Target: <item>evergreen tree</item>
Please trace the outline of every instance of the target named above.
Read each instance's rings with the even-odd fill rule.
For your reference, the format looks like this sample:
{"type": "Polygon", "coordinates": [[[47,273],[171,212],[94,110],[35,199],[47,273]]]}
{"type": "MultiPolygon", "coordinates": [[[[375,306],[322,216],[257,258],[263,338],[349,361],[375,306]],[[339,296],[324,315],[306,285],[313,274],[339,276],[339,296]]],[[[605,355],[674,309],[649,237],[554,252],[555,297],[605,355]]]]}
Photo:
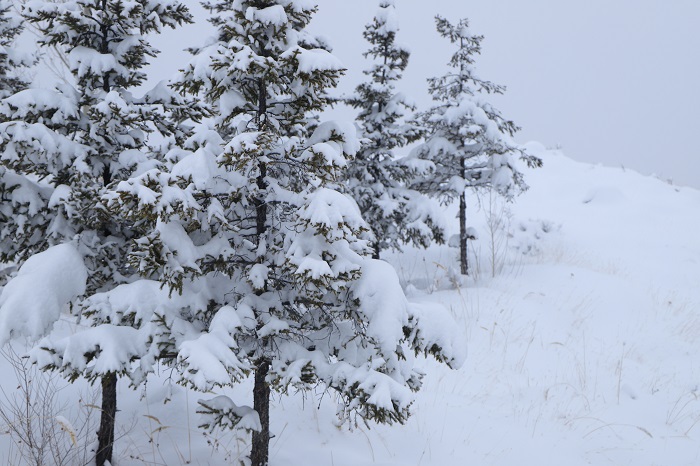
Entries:
{"type": "Polygon", "coordinates": [[[177,370],[179,382],[204,392],[233,384],[247,376],[254,378],[253,407],[239,406],[226,396],[200,401],[206,429],[243,428],[252,432],[251,464],[258,466],[268,465],[270,391],[309,390],[321,383],[338,391],[341,416],[348,420],[353,414],[380,422],[402,422],[408,417],[412,391],[420,387],[421,373],[413,368],[413,352],[430,353],[452,366],[460,364],[449,337],[426,326],[429,316],[407,303],[395,273],[387,263],[370,260],[371,249],[364,238],[367,228],[354,201],[337,191],[348,159],[360,149],[353,128],[331,122],[317,123],[313,115],[325,107],[327,90],[335,85],[344,70],[325,44],[304,31],[316,8],[301,0],[238,0],[207,3],[219,35],[200,48],[174,85],[179,91],[201,97],[213,114],[214,128],[205,128],[166,156],[170,168],[146,172],[118,185],[109,204],[152,232],[139,239],[131,257],[144,277],[142,285],[167,284],[173,296],[148,317],[160,328],[155,341],[177,370]]]}
{"type": "Polygon", "coordinates": [[[364,72],[370,79],[356,88],[354,95],[345,102],[360,111],[357,117],[365,143],[345,170],[345,176],[349,191],[359,206],[375,237],[372,245],[375,258],[379,258],[381,250],[389,248],[400,249],[400,244],[410,242],[424,247],[428,245],[432,238],[442,242],[443,230],[427,199],[407,185],[418,171],[404,160],[396,160],[395,150],[419,139],[422,135],[421,128],[414,124],[403,122],[406,110],[416,110],[404,94],[396,91],[395,83],[399,80],[408,63],[409,51],[395,43],[398,23],[393,0],[381,0],[379,10],[371,23],[367,24],[363,35],[370,44],[370,49],[363,55],[375,61],[372,67],[364,72]]]}
{"type": "Polygon", "coordinates": [[[419,116],[428,133],[427,141],[413,151],[412,156],[430,161],[433,165],[431,173],[415,183],[416,188],[447,203],[459,197],[460,239],[460,266],[462,274],[468,274],[466,206],[466,189],[493,188],[510,200],[516,192],[527,188],[522,175],[515,166],[513,156],[517,155],[530,166],[541,166],[541,160],[524,152],[511,138],[519,128],[512,122],[502,117],[501,113],[484,98],[484,94],[502,94],[506,88],[480,78],[475,73],[475,56],[481,53],[482,36],[471,33],[467,19],[462,19],[456,25],[438,16],[436,22],[438,33],[458,47],[448,64],[453,70],[440,77],[429,79],[429,90],[435,103],[433,107],[419,116]]]}
{"type": "MultiPolygon", "coordinates": [[[[21,13],[41,33],[41,46],[59,46],[66,50],[74,86],[62,85],[53,90],[29,89],[5,98],[0,105],[0,161],[6,172],[1,188],[4,219],[0,232],[0,259],[24,264],[20,272],[24,277],[41,267],[41,261],[29,259],[60,254],[79,255],[86,271],[84,287],[78,287],[81,297],[72,299],[71,309],[83,325],[93,327],[62,340],[46,338],[33,356],[43,368],[60,370],[71,381],[81,376],[102,382],[102,411],[98,435],[97,466],[111,460],[116,412],[116,387],[118,375],[129,375],[134,383],[140,383],[153,361],[145,359],[137,371],[132,364],[142,356],[136,339],[141,321],[132,314],[120,315],[103,306],[97,296],[132,280],[138,274],[128,261],[132,240],[138,233],[133,224],[111,215],[103,199],[111,186],[153,167],[169,145],[178,144],[188,132],[174,122],[185,117],[191,108],[161,85],[141,99],[131,93],[146,80],[143,68],[157,53],[145,36],[192,20],[186,6],[175,0],[67,0],[60,2],[27,2],[21,13]],[[148,145],[148,134],[157,134],[158,145],[148,145]]],[[[6,287],[2,300],[2,339],[24,333],[34,337],[48,331],[59,315],[44,312],[26,317],[37,325],[17,324],[11,313],[24,312],[16,307],[18,297],[9,295],[6,287]]],[[[47,288],[50,303],[66,292],[47,288]]],[[[22,281],[7,284],[17,294],[32,292],[16,285],[22,281]]]]}

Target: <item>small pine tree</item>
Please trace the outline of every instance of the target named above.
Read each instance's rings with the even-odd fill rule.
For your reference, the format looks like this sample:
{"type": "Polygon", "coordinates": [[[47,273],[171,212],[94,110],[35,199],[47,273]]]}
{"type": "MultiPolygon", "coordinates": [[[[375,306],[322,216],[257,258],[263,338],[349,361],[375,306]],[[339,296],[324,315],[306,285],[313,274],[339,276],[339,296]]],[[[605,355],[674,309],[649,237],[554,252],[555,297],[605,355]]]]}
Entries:
{"type": "Polygon", "coordinates": [[[428,200],[407,185],[417,173],[411,166],[396,158],[395,150],[415,141],[422,137],[422,130],[418,125],[403,122],[406,110],[416,110],[404,94],[396,91],[395,85],[406,68],[410,56],[409,51],[395,43],[398,28],[394,0],[381,0],[379,10],[371,23],[367,24],[363,35],[370,44],[370,49],[363,55],[374,60],[373,66],[364,72],[370,79],[356,88],[354,95],[344,101],[361,112],[356,117],[362,132],[361,136],[366,142],[344,172],[348,190],[358,204],[374,235],[373,248],[374,257],[379,259],[380,251],[388,248],[399,249],[401,243],[412,243],[425,247],[434,239],[441,242],[443,238],[443,230],[437,216],[431,211],[428,200]]]}
{"type": "Polygon", "coordinates": [[[506,88],[478,78],[474,71],[475,56],[481,53],[482,36],[471,33],[467,19],[462,19],[456,25],[438,16],[436,22],[438,34],[457,45],[457,51],[452,55],[449,66],[454,70],[440,77],[429,79],[429,90],[435,103],[433,107],[419,116],[428,133],[427,140],[413,151],[412,156],[432,162],[433,168],[429,175],[417,181],[415,185],[421,191],[447,202],[459,197],[460,239],[460,272],[466,276],[469,272],[467,250],[468,233],[466,219],[466,189],[493,188],[510,200],[516,192],[527,188],[522,175],[514,165],[513,155],[517,155],[530,166],[541,166],[541,160],[524,152],[511,138],[519,128],[511,121],[504,119],[499,111],[483,98],[484,94],[502,94],[506,88]]]}
{"type": "MultiPolygon", "coordinates": [[[[116,385],[118,375],[129,375],[134,383],[142,381],[152,362],[147,357],[136,371],[133,362],[142,357],[140,322],[133,312],[121,315],[102,305],[95,296],[129,282],[138,274],[128,261],[132,241],[138,232],[133,223],[111,215],[103,199],[109,188],[137,173],[150,169],[168,146],[183,139],[188,131],[173,122],[189,113],[189,107],[162,85],[141,99],[131,93],[147,79],[142,69],[157,53],[145,36],[192,20],[187,8],[176,0],[67,0],[59,2],[28,2],[21,12],[41,35],[39,45],[65,48],[74,86],[61,85],[54,89],[28,89],[7,97],[0,105],[0,161],[7,174],[2,181],[2,212],[8,212],[0,231],[0,259],[23,263],[50,251],[76,251],[86,269],[86,282],[81,289],[81,297],[72,300],[71,310],[89,329],[62,340],[44,339],[34,354],[42,368],[58,370],[72,381],[81,376],[102,383],[101,423],[98,435],[97,466],[111,461],[116,411],[116,385]],[[157,146],[148,144],[149,134],[156,134],[161,141],[157,146]]],[[[21,294],[29,291],[10,283],[3,294],[2,319],[2,339],[27,332],[26,326],[13,327],[16,299],[6,293],[9,288],[21,294]]],[[[45,313],[28,317],[40,324],[28,330],[33,338],[49,330],[58,316],[45,313]]],[[[59,300],[60,290],[48,288],[49,301],[59,300]]],[[[33,260],[31,269],[37,269],[41,261],[33,260]]],[[[32,271],[23,266],[25,275],[32,271]]]]}
{"type": "Polygon", "coordinates": [[[233,384],[250,375],[253,379],[253,407],[239,406],[225,396],[200,401],[205,429],[242,428],[252,432],[251,464],[267,466],[270,434],[270,397],[272,390],[287,392],[290,388],[309,390],[321,383],[338,391],[342,416],[349,418],[353,414],[380,422],[402,422],[408,417],[412,391],[420,387],[421,374],[413,366],[413,352],[430,353],[454,367],[460,361],[447,336],[429,331],[427,314],[407,303],[395,273],[387,263],[369,260],[370,248],[364,237],[367,227],[354,200],[340,193],[341,172],[359,148],[354,128],[331,122],[318,123],[313,115],[325,108],[327,89],[335,86],[344,69],[323,43],[304,31],[316,9],[301,0],[224,0],[208,3],[219,34],[204,47],[193,49],[195,56],[173,85],[183,93],[199,96],[213,115],[214,128],[205,128],[167,156],[169,167],[144,173],[118,185],[109,206],[152,230],[141,238],[131,257],[145,278],[139,286],[150,287],[154,283],[168,284],[172,299],[162,301],[151,318],[160,329],[154,341],[177,370],[179,382],[204,392],[233,384]]]}

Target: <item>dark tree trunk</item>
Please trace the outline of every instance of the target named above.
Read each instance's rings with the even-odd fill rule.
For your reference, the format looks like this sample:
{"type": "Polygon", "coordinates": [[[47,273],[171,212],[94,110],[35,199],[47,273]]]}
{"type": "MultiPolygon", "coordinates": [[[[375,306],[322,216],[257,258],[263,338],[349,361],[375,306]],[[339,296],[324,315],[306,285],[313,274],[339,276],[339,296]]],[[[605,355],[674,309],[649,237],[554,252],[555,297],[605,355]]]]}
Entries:
{"type": "MultiPolygon", "coordinates": [[[[262,241],[264,236],[267,231],[267,205],[262,194],[254,199],[254,203],[256,210],[256,230],[258,245],[262,241]]],[[[259,162],[258,166],[259,170],[259,174],[256,180],[258,188],[263,192],[267,186],[266,180],[267,172],[267,167],[265,163],[259,162]]]]}
{"type": "MultiPolygon", "coordinates": [[[[102,0],[101,5],[102,17],[100,31],[101,36],[100,53],[105,54],[109,54],[109,25],[106,19],[107,14],[108,10],[107,0],[102,0]]],[[[110,92],[111,88],[110,81],[110,72],[106,72],[103,76],[103,80],[102,87],[105,92],[110,92]]]]}
{"type": "Polygon", "coordinates": [[[380,258],[380,249],[379,242],[374,242],[373,245],[373,253],[372,258],[375,259],[379,260],[380,258]]]}
{"type": "Polygon", "coordinates": [[[98,444],[96,458],[96,466],[104,466],[105,462],[112,462],[115,420],[117,408],[117,375],[112,372],[103,376],[101,381],[102,395],[102,403],[100,425],[98,433],[98,444]]]}
{"type": "Polygon", "coordinates": [[[254,409],[258,414],[261,425],[261,431],[252,433],[252,441],[251,462],[252,466],[268,466],[269,448],[270,433],[269,429],[270,423],[269,416],[270,394],[270,389],[269,385],[265,379],[268,373],[270,361],[265,358],[259,362],[255,372],[254,387],[254,409]]]}
{"type": "MultiPolygon", "coordinates": [[[[270,361],[263,356],[258,362],[255,370],[253,394],[254,398],[254,408],[259,417],[261,425],[261,431],[252,433],[252,444],[250,460],[252,466],[267,466],[269,457],[269,418],[270,388],[265,378],[269,371],[270,361]]],[[[258,164],[259,172],[256,183],[260,193],[253,201],[256,209],[256,225],[257,241],[259,245],[268,231],[267,219],[268,211],[264,193],[267,187],[267,165],[261,160],[258,164]]],[[[267,110],[265,82],[263,78],[258,79],[258,106],[257,123],[259,131],[266,131],[266,114],[267,110]]],[[[263,348],[267,343],[263,338],[263,348]]],[[[264,49],[261,55],[266,56],[264,49]]],[[[262,290],[255,293],[261,294],[262,290]]],[[[267,281],[264,288],[267,289],[267,281]]]]}
{"type": "MultiPolygon", "coordinates": [[[[270,387],[266,380],[270,366],[270,360],[263,356],[257,363],[255,370],[253,394],[254,398],[254,409],[258,414],[261,426],[261,431],[252,433],[251,466],[268,466],[269,458],[270,423],[269,419],[270,403],[270,387]]],[[[267,175],[267,164],[259,160],[258,166],[259,173],[255,183],[260,192],[253,201],[256,209],[256,225],[257,241],[259,245],[268,231],[267,217],[268,211],[264,193],[268,186],[266,179],[267,175]]],[[[267,131],[267,93],[264,78],[258,78],[258,100],[257,121],[258,131],[267,131]]],[[[261,56],[268,56],[267,50],[262,49],[261,56]]],[[[263,338],[263,348],[267,347],[267,341],[263,338]]],[[[262,290],[255,293],[261,294],[262,290]]],[[[267,281],[264,288],[267,289],[267,281]]]]}
{"type": "MultiPolygon", "coordinates": [[[[101,381],[102,401],[100,424],[98,434],[98,444],[96,456],[96,466],[102,466],[107,462],[112,462],[114,440],[115,422],[117,407],[117,377],[116,373],[110,372],[102,377],[101,381]]],[[[101,9],[103,13],[101,29],[101,53],[105,54],[109,53],[109,25],[105,19],[108,9],[107,0],[101,1],[101,9]]],[[[112,178],[109,163],[106,163],[103,172],[103,182],[105,186],[111,182],[112,178]]],[[[103,81],[102,86],[104,91],[108,93],[111,89],[110,78],[110,73],[108,72],[103,75],[103,81]]],[[[105,235],[109,236],[109,231],[105,230],[105,235]]]]}
{"type": "MultiPolygon", "coordinates": [[[[264,192],[267,187],[266,176],[267,178],[267,165],[263,162],[258,162],[259,173],[256,180],[256,184],[261,193],[254,200],[254,204],[256,208],[256,230],[258,245],[262,240],[264,235],[267,231],[267,206],[264,197],[264,192]]],[[[258,120],[258,131],[265,131],[267,106],[266,103],[266,91],[264,79],[260,78],[258,82],[258,112],[257,116],[258,120]]]]}
{"type": "Polygon", "coordinates": [[[468,242],[466,220],[466,192],[463,192],[460,197],[459,215],[460,225],[460,266],[462,275],[469,275],[468,261],[467,240],[468,242]]]}

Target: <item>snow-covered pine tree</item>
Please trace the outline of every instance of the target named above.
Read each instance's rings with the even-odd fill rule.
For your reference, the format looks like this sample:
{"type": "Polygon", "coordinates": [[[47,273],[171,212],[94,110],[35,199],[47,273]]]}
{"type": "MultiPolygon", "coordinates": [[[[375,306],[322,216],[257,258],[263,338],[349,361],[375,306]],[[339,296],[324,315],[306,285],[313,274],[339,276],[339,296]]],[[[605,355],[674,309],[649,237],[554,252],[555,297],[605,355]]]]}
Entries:
{"type": "Polygon", "coordinates": [[[252,431],[251,465],[268,465],[270,391],[310,390],[320,383],[337,391],[341,416],[347,419],[354,414],[380,422],[403,422],[408,415],[413,391],[420,387],[421,374],[413,367],[414,353],[430,353],[453,367],[460,363],[460,348],[453,346],[453,335],[435,323],[440,310],[426,311],[407,302],[394,271],[388,264],[370,259],[371,248],[363,237],[368,229],[354,200],[337,191],[348,158],[359,151],[354,127],[328,122],[316,124],[312,115],[325,107],[327,90],[336,84],[344,69],[323,43],[304,31],[316,8],[304,0],[229,0],[205,3],[214,13],[213,22],[219,34],[197,50],[174,86],[182,92],[198,96],[210,106],[216,127],[192,136],[183,149],[169,153],[171,169],[150,171],[120,184],[112,195],[110,206],[151,225],[152,233],[144,237],[133,257],[146,279],[142,285],[159,282],[169,285],[175,304],[165,298],[153,316],[162,330],[155,342],[169,355],[182,383],[206,393],[250,376],[254,379],[253,407],[239,406],[224,395],[200,402],[205,428],[241,428],[252,431]],[[195,294],[201,302],[189,304],[195,294]]]}
{"type": "MultiPolygon", "coordinates": [[[[1,260],[11,260],[23,265],[18,276],[5,287],[0,304],[0,340],[4,342],[14,334],[38,337],[50,330],[68,299],[72,310],[88,328],[60,341],[49,337],[41,342],[34,356],[43,368],[58,370],[71,381],[81,376],[102,385],[102,408],[96,456],[98,466],[111,460],[114,437],[117,376],[127,374],[137,384],[148,370],[147,362],[136,372],[131,364],[141,356],[139,321],[131,315],[118,315],[104,306],[95,305],[91,298],[132,280],[136,272],[128,262],[130,244],[136,233],[133,223],[111,216],[102,199],[109,186],[158,164],[153,154],[184,137],[183,131],[170,120],[191,108],[162,85],[140,99],[131,92],[145,81],[144,65],[157,53],[145,36],[192,20],[186,6],[175,0],[65,0],[58,2],[26,1],[21,12],[40,34],[40,46],[57,46],[65,49],[74,85],[63,84],[54,89],[28,89],[8,97],[0,103],[0,160],[7,173],[3,180],[3,210],[11,211],[0,231],[1,260]],[[81,263],[85,283],[62,289],[49,286],[41,293],[22,285],[29,277],[61,262],[62,256],[67,264],[81,263]],[[158,134],[158,146],[148,147],[147,135],[158,134]],[[39,298],[53,305],[43,308],[30,304],[39,298]],[[22,319],[17,316],[18,311],[26,314],[22,319]]],[[[60,283],[54,277],[48,283],[60,283]]]]}
{"type": "Polygon", "coordinates": [[[433,170],[414,184],[416,188],[447,203],[458,197],[460,202],[459,210],[460,228],[460,268],[462,274],[469,274],[467,251],[466,188],[492,188],[510,200],[518,191],[527,188],[522,175],[515,166],[513,156],[518,156],[530,166],[541,166],[541,160],[524,152],[511,138],[519,128],[511,121],[505,119],[498,110],[485,99],[485,94],[500,94],[506,91],[504,87],[479,78],[475,72],[475,56],[480,54],[483,36],[472,34],[467,19],[462,19],[456,25],[437,15],[436,22],[438,33],[458,47],[448,64],[453,70],[442,76],[429,79],[429,90],[435,103],[433,107],[419,116],[428,133],[427,140],[412,152],[412,157],[427,160],[433,164],[433,170]]]}
{"type": "Polygon", "coordinates": [[[402,243],[411,243],[425,247],[434,239],[442,243],[444,233],[439,218],[431,207],[431,201],[420,193],[407,186],[418,171],[404,160],[397,160],[394,150],[420,139],[423,130],[417,125],[403,121],[406,112],[416,109],[403,93],[396,91],[396,84],[407,66],[410,54],[408,50],[397,44],[398,21],[393,0],[380,0],[379,9],[371,23],[367,24],[363,35],[371,46],[364,56],[373,60],[373,66],[364,72],[370,80],[359,85],[352,96],[344,100],[349,105],[361,111],[356,118],[362,130],[361,137],[366,141],[345,170],[345,178],[348,190],[358,204],[375,237],[372,245],[374,257],[379,258],[381,249],[399,249],[402,243]]]}

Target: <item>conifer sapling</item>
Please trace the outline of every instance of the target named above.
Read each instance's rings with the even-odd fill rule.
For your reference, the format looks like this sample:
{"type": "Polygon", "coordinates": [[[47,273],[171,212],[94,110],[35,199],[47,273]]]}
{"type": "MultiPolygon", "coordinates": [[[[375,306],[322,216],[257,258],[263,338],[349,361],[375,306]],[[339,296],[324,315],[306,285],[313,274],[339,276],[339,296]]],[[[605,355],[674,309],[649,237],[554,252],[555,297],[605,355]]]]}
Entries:
{"type": "Polygon", "coordinates": [[[410,52],[397,44],[398,21],[393,0],[381,0],[379,10],[371,23],[367,24],[363,35],[371,47],[363,56],[373,59],[373,66],[364,72],[370,80],[359,85],[352,96],[346,99],[346,103],[360,111],[357,117],[364,143],[345,171],[345,178],[348,190],[358,204],[374,235],[372,247],[374,257],[379,258],[381,249],[400,249],[400,244],[409,243],[425,247],[434,239],[442,242],[444,229],[440,221],[441,217],[430,201],[417,191],[408,186],[412,179],[421,172],[406,159],[398,159],[395,150],[415,141],[422,137],[422,128],[416,124],[403,121],[406,112],[416,109],[406,95],[396,90],[396,85],[407,66],[410,52]]]}
{"type": "Polygon", "coordinates": [[[466,219],[466,189],[492,188],[509,199],[527,187],[515,164],[515,155],[531,166],[541,166],[541,160],[524,152],[511,138],[519,128],[511,121],[505,119],[497,109],[486,100],[485,95],[503,93],[506,88],[480,78],[476,75],[474,66],[476,55],[480,54],[483,36],[472,34],[467,19],[462,19],[456,25],[438,16],[436,22],[438,33],[457,47],[448,65],[453,69],[443,76],[429,79],[429,90],[435,103],[431,109],[419,115],[420,120],[427,131],[427,140],[412,152],[413,158],[426,160],[432,164],[432,170],[413,184],[416,188],[447,203],[459,197],[460,241],[460,271],[466,276],[469,272],[467,250],[468,231],[466,219]]]}

